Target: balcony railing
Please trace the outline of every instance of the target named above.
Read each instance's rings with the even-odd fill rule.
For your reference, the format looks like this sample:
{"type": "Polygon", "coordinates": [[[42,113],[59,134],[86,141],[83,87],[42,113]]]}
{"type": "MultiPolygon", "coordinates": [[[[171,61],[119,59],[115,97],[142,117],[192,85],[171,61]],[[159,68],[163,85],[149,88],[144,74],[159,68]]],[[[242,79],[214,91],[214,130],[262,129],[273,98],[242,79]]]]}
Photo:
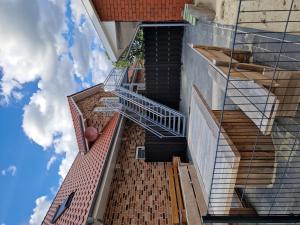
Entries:
{"type": "MultiPolygon", "coordinates": [[[[105,102],[105,106],[108,110],[117,111],[129,119],[137,123],[157,136],[161,138],[180,137],[185,137],[185,132],[186,120],[185,115],[173,109],[156,102],[139,94],[125,88],[126,87],[130,89],[131,85],[127,83],[127,73],[128,69],[113,69],[106,80],[104,84],[105,90],[114,93],[118,98],[116,103],[116,99],[107,99],[105,102]]],[[[103,111],[103,109],[97,109],[96,107],[95,111],[103,111]]]]}

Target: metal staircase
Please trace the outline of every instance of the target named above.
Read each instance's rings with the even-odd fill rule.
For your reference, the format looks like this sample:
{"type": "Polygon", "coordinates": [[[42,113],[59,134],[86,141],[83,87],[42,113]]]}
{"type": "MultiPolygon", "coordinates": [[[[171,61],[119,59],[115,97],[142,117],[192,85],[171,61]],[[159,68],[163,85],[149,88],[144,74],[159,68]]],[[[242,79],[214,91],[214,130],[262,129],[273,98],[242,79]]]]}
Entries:
{"type": "MultiPolygon", "coordinates": [[[[116,111],[118,112],[127,118],[133,121],[157,136],[161,138],[176,137],[185,137],[185,131],[186,119],[184,115],[177,111],[156,102],[152,100],[134,92],[127,89],[121,86],[125,79],[126,71],[117,69],[113,69],[109,76],[106,80],[105,86],[105,90],[109,91],[115,94],[118,99],[114,98],[107,98],[102,101],[103,105],[105,106],[106,110],[116,111]]],[[[103,112],[103,108],[96,107],[94,111],[103,112]]]]}

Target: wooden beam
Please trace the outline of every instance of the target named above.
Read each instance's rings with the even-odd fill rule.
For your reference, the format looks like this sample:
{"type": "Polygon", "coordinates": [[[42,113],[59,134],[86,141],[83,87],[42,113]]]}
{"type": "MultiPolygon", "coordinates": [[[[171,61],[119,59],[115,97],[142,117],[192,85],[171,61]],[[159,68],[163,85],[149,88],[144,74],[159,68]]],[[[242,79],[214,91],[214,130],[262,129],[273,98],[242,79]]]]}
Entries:
{"type": "Polygon", "coordinates": [[[198,179],[196,171],[194,166],[192,165],[188,165],[188,171],[190,175],[191,180],[195,195],[196,199],[196,200],[201,217],[202,216],[206,215],[207,213],[208,208],[207,207],[203,193],[203,189],[202,189],[198,179]]]}
{"type": "MultiPolygon", "coordinates": [[[[262,132],[264,134],[270,134],[272,127],[279,103],[279,102],[275,95],[268,90],[254,82],[240,79],[232,78],[232,76],[228,82],[227,94],[233,103],[235,103],[254,123],[262,132]]],[[[227,74],[219,68],[213,66],[209,66],[209,70],[208,72],[212,79],[216,81],[221,89],[225,91],[227,80],[227,74]]]]}
{"type": "Polygon", "coordinates": [[[255,210],[252,208],[231,208],[229,214],[232,215],[255,215],[257,214],[255,210]]]}
{"type": "MultiPolygon", "coordinates": [[[[185,209],[184,206],[182,194],[180,186],[180,184],[178,172],[178,168],[179,164],[177,164],[177,167],[173,167],[174,178],[175,184],[175,188],[177,200],[178,209],[180,216],[180,222],[181,222],[185,223],[186,221],[185,209]]],[[[175,161],[179,162],[176,160],[175,160],[175,161]]]]}
{"type": "Polygon", "coordinates": [[[179,224],[180,220],[179,218],[179,214],[177,202],[175,186],[174,179],[173,169],[172,166],[168,166],[167,168],[167,172],[169,179],[169,188],[171,201],[172,217],[172,224],[179,224]]]}
{"type": "Polygon", "coordinates": [[[187,223],[190,225],[200,225],[202,224],[201,220],[201,216],[198,209],[196,200],[194,194],[193,188],[192,188],[187,166],[181,166],[177,169],[179,170],[180,181],[183,193],[184,202],[186,211],[187,219],[187,223]]]}

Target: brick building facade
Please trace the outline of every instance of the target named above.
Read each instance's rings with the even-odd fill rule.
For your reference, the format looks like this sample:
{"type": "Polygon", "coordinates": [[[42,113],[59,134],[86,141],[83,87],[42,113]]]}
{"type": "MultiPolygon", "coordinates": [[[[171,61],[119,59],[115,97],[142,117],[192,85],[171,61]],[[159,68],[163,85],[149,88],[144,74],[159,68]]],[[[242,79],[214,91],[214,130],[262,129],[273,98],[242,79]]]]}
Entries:
{"type": "Polygon", "coordinates": [[[193,2],[190,0],[129,0],[91,0],[98,14],[101,21],[147,21],[151,22],[166,21],[177,21],[182,20],[182,13],[185,4],[193,2]]]}
{"type": "Polygon", "coordinates": [[[94,107],[101,107],[101,99],[111,97],[111,93],[104,91],[101,84],[68,97],[71,113],[79,150],[78,154],[43,220],[42,225],[83,225],[88,224],[92,225],[137,224],[153,225],[158,224],[171,224],[171,218],[172,214],[169,190],[169,179],[166,172],[169,163],[146,163],[145,161],[136,159],[136,150],[138,146],[143,146],[145,142],[145,133],[144,129],[129,121],[124,121],[118,113],[96,112],[94,107]],[[95,127],[99,134],[97,140],[92,143],[87,143],[85,136],[85,128],[90,126],[95,127]],[[68,197],[73,194],[72,199],[68,197]]]}
{"type": "Polygon", "coordinates": [[[42,224],[45,225],[55,224],[62,225],[86,224],[89,214],[94,203],[99,183],[103,175],[109,152],[114,141],[114,136],[119,125],[120,118],[119,114],[108,115],[104,113],[97,113],[92,112],[92,108],[99,105],[99,98],[111,96],[111,94],[103,91],[101,85],[96,85],[96,86],[68,97],[68,100],[79,151],[77,156],[72,165],[45,217],[42,224]],[[95,126],[96,124],[99,134],[97,140],[91,145],[86,146],[84,134],[84,126],[91,126],[89,125],[95,126]],[[59,210],[58,209],[73,191],[74,192],[74,196],[68,209],[53,223],[53,219],[59,210]]]}

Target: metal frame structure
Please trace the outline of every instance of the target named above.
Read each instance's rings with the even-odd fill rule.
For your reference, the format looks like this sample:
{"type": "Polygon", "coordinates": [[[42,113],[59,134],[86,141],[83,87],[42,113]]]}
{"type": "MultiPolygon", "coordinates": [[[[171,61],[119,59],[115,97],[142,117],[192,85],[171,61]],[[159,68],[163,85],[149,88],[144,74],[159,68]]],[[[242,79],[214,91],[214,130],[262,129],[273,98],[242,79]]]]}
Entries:
{"type": "MultiPolygon", "coordinates": [[[[115,94],[119,98],[119,102],[117,105],[115,99],[108,99],[103,102],[108,111],[116,111],[120,113],[127,118],[137,123],[144,128],[161,138],[181,137],[185,137],[186,118],[183,114],[179,112],[134,92],[125,88],[125,87],[130,88],[131,84],[127,83],[127,75],[128,69],[120,69],[114,68],[106,79],[104,83],[104,87],[105,91],[109,91],[115,94]]],[[[95,112],[96,111],[102,112],[106,110],[95,108],[95,112]]]]}
{"type": "MultiPolygon", "coordinates": [[[[282,1],[281,9],[271,3],[262,7],[259,2],[268,0],[255,1],[239,0],[236,21],[232,35],[231,58],[229,63],[224,96],[224,100],[219,123],[219,130],[215,160],[209,198],[207,215],[203,217],[203,223],[265,223],[279,223],[284,224],[300,222],[300,116],[299,112],[300,94],[300,11],[297,7],[294,0],[282,1]],[[229,200],[221,195],[225,190],[219,189],[218,184],[228,182],[226,176],[230,175],[224,164],[225,160],[230,161],[231,159],[225,159],[223,153],[225,140],[222,134],[226,132],[223,128],[228,123],[224,120],[226,112],[235,107],[241,110],[241,106],[232,102],[234,98],[245,98],[250,100],[243,105],[261,105],[248,111],[243,108],[243,112],[252,120],[259,119],[260,123],[256,124],[257,132],[254,136],[249,135],[250,125],[242,122],[237,118],[233,123],[241,127],[245,131],[238,134],[233,134],[237,137],[255,140],[251,145],[242,145],[243,154],[247,155],[247,165],[243,169],[242,176],[244,180],[243,184],[239,186],[240,196],[229,200]],[[267,71],[262,71],[261,77],[253,79],[253,83],[263,79],[270,83],[269,87],[264,87],[267,91],[265,95],[249,96],[245,94],[245,89],[255,94],[255,88],[246,86],[242,88],[236,85],[237,79],[231,75],[238,70],[233,58],[238,50],[250,50],[252,54],[252,63],[266,67],[267,71]],[[270,156],[261,154],[258,158],[257,153],[263,148],[268,148],[268,144],[263,142],[266,135],[260,131],[263,126],[270,126],[270,133],[276,155],[274,163],[276,170],[272,174],[263,171],[270,156]],[[255,212],[251,215],[234,215],[229,213],[225,215],[217,210],[227,205],[234,207],[244,201],[248,201],[255,212]],[[264,116],[269,109],[271,96],[276,96],[279,105],[273,122],[267,125],[263,124],[264,119],[271,119],[264,116]],[[267,175],[273,175],[274,179],[270,185],[252,185],[254,179],[264,180],[267,175]],[[217,199],[213,198],[215,193],[220,194],[217,199]],[[276,24],[276,26],[266,26],[269,24],[276,24]],[[256,167],[262,167],[259,172],[256,167]],[[296,104],[297,108],[290,109],[296,104]],[[263,116],[256,119],[257,115],[263,116]],[[273,86],[278,83],[277,88],[273,86]]],[[[235,183],[226,191],[236,195],[235,183]]],[[[241,69],[237,72],[258,73],[252,70],[241,69]]],[[[241,79],[240,82],[246,81],[241,79]]]]}

